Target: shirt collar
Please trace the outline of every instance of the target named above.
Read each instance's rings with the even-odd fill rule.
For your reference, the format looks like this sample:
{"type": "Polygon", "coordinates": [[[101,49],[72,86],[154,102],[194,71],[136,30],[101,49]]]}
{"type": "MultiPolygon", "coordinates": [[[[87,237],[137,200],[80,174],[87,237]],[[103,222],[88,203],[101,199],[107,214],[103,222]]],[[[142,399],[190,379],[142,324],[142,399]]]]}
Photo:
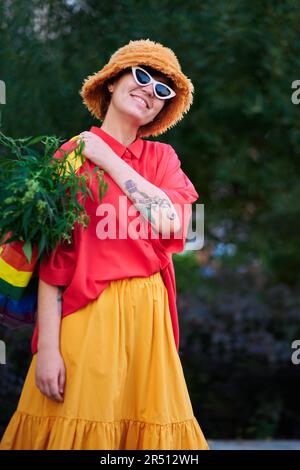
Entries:
{"type": "Polygon", "coordinates": [[[93,132],[103,139],[112,149],[119,157],[123,157],[127,149],[137,158],[140,158],[142,152],[143,146],[143,140],[140,138],[138,138],[127,147],[123,144],[117,140],[101,128],[96,126],[92,126],[89,132],[93,132]]]}

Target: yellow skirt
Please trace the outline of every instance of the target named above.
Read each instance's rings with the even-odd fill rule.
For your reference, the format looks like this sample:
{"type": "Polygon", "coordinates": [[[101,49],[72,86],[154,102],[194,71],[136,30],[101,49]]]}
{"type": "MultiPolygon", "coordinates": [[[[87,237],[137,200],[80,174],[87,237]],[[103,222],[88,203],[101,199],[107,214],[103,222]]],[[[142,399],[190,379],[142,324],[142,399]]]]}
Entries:
{"type": "Polygon", "coordinates": [[[41,393],[35,384],[35,370],[37,354],[33,356],[24,384],[17,408],[12,417],[1,440],[0,449],[27,450],[159,450],[184,449],[209,450],[208,445],[194,415],[180,360],[175,344],[169,310],[168,294],[159,271],[147,278],[137,277],[114,281],[93,301],[78,311],[63,318],[61,324],[60,346],[66,369],[66,379],[64,395],[64,402],[60,403],[50,399],[41,393]]]}

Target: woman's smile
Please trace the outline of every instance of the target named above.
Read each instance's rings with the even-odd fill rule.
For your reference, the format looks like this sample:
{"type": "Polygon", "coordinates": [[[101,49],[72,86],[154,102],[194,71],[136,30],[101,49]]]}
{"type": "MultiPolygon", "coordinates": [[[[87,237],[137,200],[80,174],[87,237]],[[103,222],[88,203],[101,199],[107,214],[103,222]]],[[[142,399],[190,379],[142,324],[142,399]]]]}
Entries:
{"type": "Polygon", "coordinates": [[[131,94],[131,97],[142,106],[145,108],[148,108],[148,105],[144,99],[136,95],[131,94]]]}

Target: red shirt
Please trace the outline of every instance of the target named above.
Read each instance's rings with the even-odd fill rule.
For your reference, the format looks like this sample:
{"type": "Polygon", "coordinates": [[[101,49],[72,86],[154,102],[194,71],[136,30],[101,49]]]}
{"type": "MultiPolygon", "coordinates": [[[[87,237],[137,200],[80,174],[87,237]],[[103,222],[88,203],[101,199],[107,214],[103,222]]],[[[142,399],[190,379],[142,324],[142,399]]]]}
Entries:
{"type": "MultiPolygon", "coordinates": [[[[90,186],[94,201],[89,196],[84,204],[90,219],[87,229],[80,225],[75,225],[71,244],[60,243],[50,255],[43,258],[39,267],[39,277],[49,285],[65,286],[62,296],[62,317],[72,314],[99,296],[112,280],[134,277],[147,277],[160,271],[168,293],[170,313],[177,352],[179,348],[179,331],[176,301],[176,285],[172,254],[183,251],[191,213],[191,205],[199,196],[191,182],[181,168],[181,163],[172,146],[165,143],[150,141],[138,138],[127,147],[98,127],[92,126],[90,130],[102,138],[116,154],[147,180],[165,192],[172,202],[178,204],[182,207],[185,203],[187,211],[178,214],[182,224],[182,231],[179,239],[172,235],[167,239],[163,239],[161,235],[157,239],[150,238],[151,224],[146,221],[149,237],[134,239],[132,237],[118,238],[118,210],[119,196],[126,195],[108,173],[104,172],[104,178],[109,186],[101,203],[98,195],[98,181],[94,174],[90,186]],[[102,216],[96,216],[96,208],[102,203],[109,203],[115,205],[117,218],[115,238],[99,239],[96,232],[96,227],[102,216]]],[[[37,353],[38,331],[38,322],[37,320],[31,343],[32,354],[37,353]]],[[[85,166],[91,173],[96,165],[87,158],[76,174],[82,174],[85,166]]],[[[77,142],[68,141],[60,147],[64,150],[73,149],[77,142]]],[[[127,215],[128,222],[140,214],[136,211],[134,216],[127,215]]],[[[127,211],[133,203],[127,196],[127,211]]],[[[57,151],[53,156],[60,157],[62,152],[57,151]]]]}

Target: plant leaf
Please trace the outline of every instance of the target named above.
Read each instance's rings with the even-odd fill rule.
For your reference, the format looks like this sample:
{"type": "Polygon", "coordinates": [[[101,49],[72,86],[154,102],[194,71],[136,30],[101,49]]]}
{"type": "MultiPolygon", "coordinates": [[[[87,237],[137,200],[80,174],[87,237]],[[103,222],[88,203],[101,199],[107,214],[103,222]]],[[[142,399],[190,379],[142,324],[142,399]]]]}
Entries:
{"type": "Polygon", "coordinates": [[[30,240],[27,240],[23,246],[22,248],[25,255],[29,264],[30,261],[32,256],[32,245],[30,240]]]}

